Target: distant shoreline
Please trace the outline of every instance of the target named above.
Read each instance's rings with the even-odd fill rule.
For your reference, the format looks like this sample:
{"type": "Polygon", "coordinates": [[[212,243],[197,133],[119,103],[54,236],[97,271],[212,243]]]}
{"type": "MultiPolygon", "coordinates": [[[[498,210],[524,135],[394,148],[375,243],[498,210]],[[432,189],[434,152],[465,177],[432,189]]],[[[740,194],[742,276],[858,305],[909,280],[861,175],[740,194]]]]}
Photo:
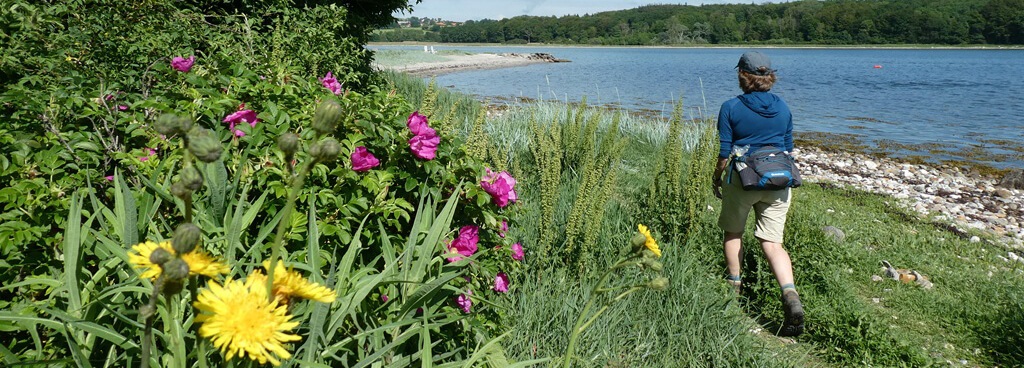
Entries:
{"type": "Polygon", "coordinates": [[[432,76],[463,71],[497,69],[560,61],[550,55],[529,53],[508,53],[504,54],[484,53],[456,55],[445,55],[444,60],[426,61],[402,64],[377,64],[378,68],[411,74],[417,76],[432,76]],[[550,58],[541,57],[537,55],[546,55],[550,58]]]}
{"type": "Polygon", "coordinates": [[[946,45],[768,45],[760,44],[738,45],[697,45],[691,46],[681,45],[576,45],[534,43],[526,44],[476,43],[446,43],[409,41],[407,42],[370,42],[366,46],[428,46],[473,47],[498,47],[521,48],[537,47],[556,48],[631,48],[696,49],[704,48],[713,49],[750,49],[754,48],[777,49],[869,49],[892,50],[1024,50],[1024,45],[1003,46],[981,45],[952,46],[946,45]]]}

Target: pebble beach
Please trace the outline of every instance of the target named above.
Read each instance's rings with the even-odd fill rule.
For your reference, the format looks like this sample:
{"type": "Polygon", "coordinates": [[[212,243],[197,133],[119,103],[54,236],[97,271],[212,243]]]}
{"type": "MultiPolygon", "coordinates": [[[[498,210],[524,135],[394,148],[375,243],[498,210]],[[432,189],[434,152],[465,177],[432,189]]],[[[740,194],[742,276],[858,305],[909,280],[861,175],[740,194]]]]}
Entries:
{"type": "Polygon", "coordinates": [[[804,180],[810,182],[828,183],[891,196],[903,205],[924,217],[943,224],[949,224],[958,233],[974,242],[981,242],[983,238],[975,235],[975,231],[1014,251],[1024,251],[1024,191],[999,186],[1000,178],[988,177],[950,165],[934,166],[904,163],[894,159],[873,157],[858,153],[826,151],[816,147],[802,147],[794,152],[804,180]]]}

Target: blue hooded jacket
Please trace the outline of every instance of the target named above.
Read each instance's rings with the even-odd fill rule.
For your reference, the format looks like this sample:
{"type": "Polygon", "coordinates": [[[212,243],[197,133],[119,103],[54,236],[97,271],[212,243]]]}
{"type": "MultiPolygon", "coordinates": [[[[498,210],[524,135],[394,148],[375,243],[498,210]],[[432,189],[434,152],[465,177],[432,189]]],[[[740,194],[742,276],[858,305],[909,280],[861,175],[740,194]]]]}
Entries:
{"type": "Polygon", "coordinates": [[[788,105],[778,96],[769,92],[752,92],[735,97],[722,104],[718,119],[718,127],[720,142],[719,158],[727,158],[731,153],[734,145],[744,146],[749,144],[752,150],[762,146],[772,145],[791,152],[793,147],[792,129],[793,131],[792,115],[788,105]]]}

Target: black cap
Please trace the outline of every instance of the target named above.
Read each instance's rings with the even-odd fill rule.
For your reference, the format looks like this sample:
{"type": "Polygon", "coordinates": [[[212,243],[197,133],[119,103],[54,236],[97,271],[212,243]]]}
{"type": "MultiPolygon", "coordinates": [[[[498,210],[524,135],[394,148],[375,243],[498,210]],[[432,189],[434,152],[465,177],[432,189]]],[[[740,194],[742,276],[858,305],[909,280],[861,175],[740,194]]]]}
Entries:
{"type": "Polygon", "coordinates": [[[771,68],[771,60],[765,55],[756,51],[748,51],[743,54],[740,59],[737,66],[741,70],[752,74],[764,76],[775,72],[775,70],[771,68]],[[763,67],[763,71],[759,70],[763,67]]]}

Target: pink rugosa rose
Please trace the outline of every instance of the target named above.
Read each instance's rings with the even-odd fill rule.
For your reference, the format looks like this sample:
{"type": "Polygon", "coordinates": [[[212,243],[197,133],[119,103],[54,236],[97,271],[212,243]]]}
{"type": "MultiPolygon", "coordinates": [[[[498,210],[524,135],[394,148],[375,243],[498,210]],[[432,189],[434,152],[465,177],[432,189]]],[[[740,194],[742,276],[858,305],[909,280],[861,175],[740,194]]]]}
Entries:
{"type": "Polygon", "coordinates": [[[108,181],[112,181],[114,180],[114,176],[112,175],[108,175],[110,176],[105,176],[105,179],[108,181]]]}
{"type": "Polygon", "coordinates": [[[499,237],[504,238],[505,238],[506,233],[509,229],[507,221],[503,220],[501,224],[500,229],[498,233],[499,237]]]}
{"type": "Polygon", "coordinates": [[[433,129],[429,127],[427,117],[421,114],[417,110],[408,117],[407,121],[407,125],[411,132],[415,135],[436,135],[436,133],[433,129]]]}
{"type": "Polygon", "coordinates": [[[513,244],[511,248],[512,250],[512,258],[515,260],[520,261],[524,259],[524,252],[523,248],[520,243],[516,242],[518,243],[513,244]]]}
{"type": "Polygon", "coordinates": [[[517,200],[517,194],[514,189],[516,181],[511,175],[504,171],[499,173],[495,173],[486,167],[486,173],[483,177],[480,183],[483,190],[492,196],[492,202],[500,208],[507,206],[508,204],[517,200]]]}
{"type": "Polygon", "coordinates": [[[380,165],[379,160],[371,153],[367,150],[365,146],[358,147],[351,153],[352,169],[357,172],[364,172],[380,165]]]}
{"type": "Polygon", "coordinates": [[[464,313],[471,313],[472,302],[470,297],[472,294],[472,290],[467,290],[466,293],[462,294],[456,298],[456,303],[464,313]]]}
{"type": "Polygon", "coordinates": [[[329,71],[324,77],[320,79],[323,86],[331,91],[334,95],[340,95],[342,91],[342,86],[332,74],[333,73],[329,71]]]}
{"type": "Polygon", "coordinates": [[[234,134],[238,137],[242,137],[246,135],[243,131],[235,129],[235,126],[240,123],[247,123],[254,128],[259,120],[256,113],[252,110],[243,110],[244,104],[239,107],[241,109],[233,113],[224,118],[223,122],[229,123],[229,129],[233,130],[234,134]]]}
{"type": "MultiPolygon", "coordinates": [[[[441,139],[435,133],[432,135],[417,135],[409,140],[410,149],[417,158],[427,160],[431,160],[435,158],[437,149],[441,139]]],[[[427,128],[432,132],[433,132],[433,129],[427,128]]]]}
{"type": "Polygon", "coordinates": [[[410,149],[417,158],[427,160],[431,160],[435,158],[437,149],[441,139],[433,128],[429,127],[427,118],[423,115],[419,114],[418,111],[411,114],[407,121],[407,126],[414,135],[409,141],[410,149]]]}
{"type": "Polygon", "coordinates": [[[147,155],[139,158],[139,161],[144,162],[149,160],[152,156],[156,155],[156,150],[152,148],[147,148],[147,155]]]}
{"type": "Polygon", "coordinates": [[[508,292],[509,282],[508,276],[503,272],[499,272],[495,278],[493,289],[494,290],[501,293],[505,293],[508,292]]]}
{"type": "Polygon", "coordinates": [[[467,257],[472,256],[478,250],[478,246],[479,236],[478,238],[479,227],[472,225],[462,226],[459,232],[459,234],[447,247],[448,251],[457,253],[457,255],[447,258],[449,262],[455,262],[467,257]]]}
{"type": "Polygon", "coordinates": [[[190,56],[188,59],[179,56],[173,58],[171,62],[171,66],[175,69],[181,72],[189,72],[193,65],[195,60],[194,56],[190,56]]]}

